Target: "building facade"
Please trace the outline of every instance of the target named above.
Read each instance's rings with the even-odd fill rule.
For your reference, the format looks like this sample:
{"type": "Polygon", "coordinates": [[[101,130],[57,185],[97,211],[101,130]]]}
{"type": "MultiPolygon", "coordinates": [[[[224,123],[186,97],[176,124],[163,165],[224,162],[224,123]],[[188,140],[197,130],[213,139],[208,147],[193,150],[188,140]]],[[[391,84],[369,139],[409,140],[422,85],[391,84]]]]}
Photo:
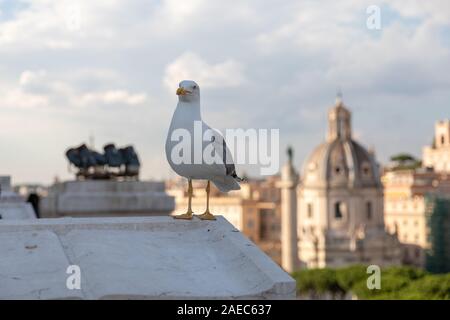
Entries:
{"type": "Polygon", "coordinates": [[[400,260],[400,250],[398,241],[394,235],[388,234],[385,230],[383,214],[383,191],[377,164],[373,155],[352,138],[351,113],[343,104],[342,99],[338,97],[335,104],[328,113],[328,131],[326,141],[318,146],[307,159],[303,167],[300,187],[298,191],[298,219],[299,257],[302,264],[307,267],[336,267],[356,263],[362,263],[382,265],[398,264],[400,260]]]}
{"type": "Polygon", "coordinates": [[[175,200],[165,192],[165,182],[154,181],[117,180],[110,179],[108,180],[77,180],[61,182],[56,182],[49,188],[47,196],[42,198],[39,204],[40,218],[81,217],[111,217],[134,216],[150,216],[169,215],[173,210],[175,206],[175,200]]]}
{"type": "Polygon", "coordinates": [[[449,121],[438,121],[435,127],[435,136],[432,146],[423,148],[423,156],[422,167],[414,169],[404,169],[393,167],[386,170],[382,177],[385,193],[384,199],[385,215],[385,220],[388,230],[397,234],[402,246],[402,263],[419,267],[426,267],[432,259],[437,259],[433,252],[437,243],[441,243],[450,254],[450,247],[445,245],[446,241],[434,241],[440,229],[450,223],[445,219],[450,219],[450,212],[444,212],[449,207],[442,204],[450,198],[450,148],[449,121]],[[442,220],[439,224],[434,223],[438,215],[442,220]]]}
{"type": "Polygon", "coordinates": [[[438,121],[435,125],[435,135],[431,146],[425,146],[423,149],[423,166],[428,168],[432,168],[436,172],[445,172],[450,173],[450,120],[444,120],[438,121]]]}
{"type": "Polygon", "coordinates": [[[11,176],[0,176],[0,221],[7,220],[21,220],[36,219],[36,215],[34,210],[30,203],[26,202],[24,198],[19,194],[14,191],[11,185],[11,176]]]}
{"type": "MultiPolygon", "coordinates": [[[[430,225],[431,219],[434,219],[433,214],[436,201],[442,201],[450,196],[450,176],[444,174],[431,171],[424,168],[412,170],[398,170],[392,169],[384,173],[383,178],[383,182],[385,190],[385,220],[388,230],[396,234],[402,246],[402,264],[411,265],[418,267],[425,267],[427,263],[427,258],[432,247],[432,242],[431,240],[433,231],[430,225]]],[[[436,214],[440,213],[436,210],[436,214]]],[[[450,248],[446,249],[450,252],[450,248]]]]}

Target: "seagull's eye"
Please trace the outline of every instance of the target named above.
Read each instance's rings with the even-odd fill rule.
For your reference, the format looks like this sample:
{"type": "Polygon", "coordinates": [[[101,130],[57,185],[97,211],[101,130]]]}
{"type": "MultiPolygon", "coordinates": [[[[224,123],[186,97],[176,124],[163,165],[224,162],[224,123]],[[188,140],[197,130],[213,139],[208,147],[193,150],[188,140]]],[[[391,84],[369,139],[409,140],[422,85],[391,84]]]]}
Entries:
{"type": "Polygon", "coordinates": [[[198,88],[197,87],[195,84],[193,87],[194,90],[198,88]]]}

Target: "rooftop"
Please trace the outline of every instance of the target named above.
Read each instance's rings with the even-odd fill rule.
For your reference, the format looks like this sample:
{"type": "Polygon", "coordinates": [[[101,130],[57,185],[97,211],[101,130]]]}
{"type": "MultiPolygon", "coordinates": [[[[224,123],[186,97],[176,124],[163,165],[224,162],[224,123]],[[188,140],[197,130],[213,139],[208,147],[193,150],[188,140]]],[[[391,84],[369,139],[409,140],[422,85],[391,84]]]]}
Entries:
{"type": "Polygon", "coordinates": [[[210,222],[198,220],[186,221],[175,220],[170,217],[153,217],[113,218],[72,218],[2,221],[0,225],[0,257],[0,275],[1,279],[0,298],[33,299],[159,299],[236,298],[295,298],[295,283],[293,279],[222,217],[210,222]],[[66,283],[69,276],[66,272],[69,265],[78,265],[81,271],[81,289],[68,290],[66,283]]]}

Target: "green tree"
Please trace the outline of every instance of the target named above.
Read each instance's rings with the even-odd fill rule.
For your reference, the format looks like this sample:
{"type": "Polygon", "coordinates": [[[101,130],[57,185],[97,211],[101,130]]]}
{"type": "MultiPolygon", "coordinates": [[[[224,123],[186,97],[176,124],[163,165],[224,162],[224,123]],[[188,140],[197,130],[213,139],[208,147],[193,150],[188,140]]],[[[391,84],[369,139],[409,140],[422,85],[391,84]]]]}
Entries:
{"type": "Polygon", "coordinates": [[[350,291],[355,284],[363,280],[365,281],[367,278],[367,267],[363,265],[355,265],[342,268],[336,270],[336,278],[338,283],[341,288],[347,292],[350,291]]]}
{"type": "Polygon", "coordinates": [[[327,268],[323,269],[314,269],[302,270],[294,273],[293,276],[297,282],[298,295],[316,298],[329,294],[333,297],[337,298],[342,297],[346,294],[351,293],[355,295],[360,299],[450,299],[450,274],[430,274],[423,270],[411,267],[403,266],[398,266],[381,269],[381,288],[371,290],[367,288],[367,281],[369,274],[366,273],[367,267],[363,265],[354,265],[348,267],[336,269],[327,268]]]}
{"type": "Polygon", "coordinates": [[[327,268],[322,269],[314,269],[302,270],[293,274],[293,276],[297,282],[297,292],[300,294],[306,293],[312,295],[313,297],[322,294],[328,293],[334,296],[337,295],[341,295],[345,293],[344,289],[340,287],[336,277],[336,270],[327,268]]]}
{"type": "Polygon", "coordinates": [[[392,161],[399,162],[413,161],[417,161],[415,157],[409,154],[405,153],[401,153],[391,156],[390,160],[392,161]]]}
{"type": "Polygon", "coordinates": [[[400,295],[401,299],[422,299],[420,300],[429,299],[450,300],[450,274],[446,274],[442,275],[428,275],[418,280],[413,282],[407,287],[402,290],[399,295],[400,295]]]}
{"type": "Polygon", "coordinates": [[[405,153],[400,153],[396,155],[395,155],[390,158],[391,161],[394,162],[394,166],[391,168],[394,170],[398,170],[415,169],[421,166],[421,161],[416,159],[415,157],[409,154],[405,153]]]}

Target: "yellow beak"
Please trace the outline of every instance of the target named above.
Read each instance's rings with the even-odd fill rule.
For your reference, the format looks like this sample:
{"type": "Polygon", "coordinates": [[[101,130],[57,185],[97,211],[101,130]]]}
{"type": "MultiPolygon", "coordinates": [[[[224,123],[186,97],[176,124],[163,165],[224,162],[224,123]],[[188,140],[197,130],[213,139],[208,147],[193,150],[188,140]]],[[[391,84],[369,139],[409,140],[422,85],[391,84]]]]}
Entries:
{"type": "Polygon", "coordinates": [[[179,87],[176,91],[176,95],[185,95],[190,91],[188,91],[181,87],[179,87]]]}

